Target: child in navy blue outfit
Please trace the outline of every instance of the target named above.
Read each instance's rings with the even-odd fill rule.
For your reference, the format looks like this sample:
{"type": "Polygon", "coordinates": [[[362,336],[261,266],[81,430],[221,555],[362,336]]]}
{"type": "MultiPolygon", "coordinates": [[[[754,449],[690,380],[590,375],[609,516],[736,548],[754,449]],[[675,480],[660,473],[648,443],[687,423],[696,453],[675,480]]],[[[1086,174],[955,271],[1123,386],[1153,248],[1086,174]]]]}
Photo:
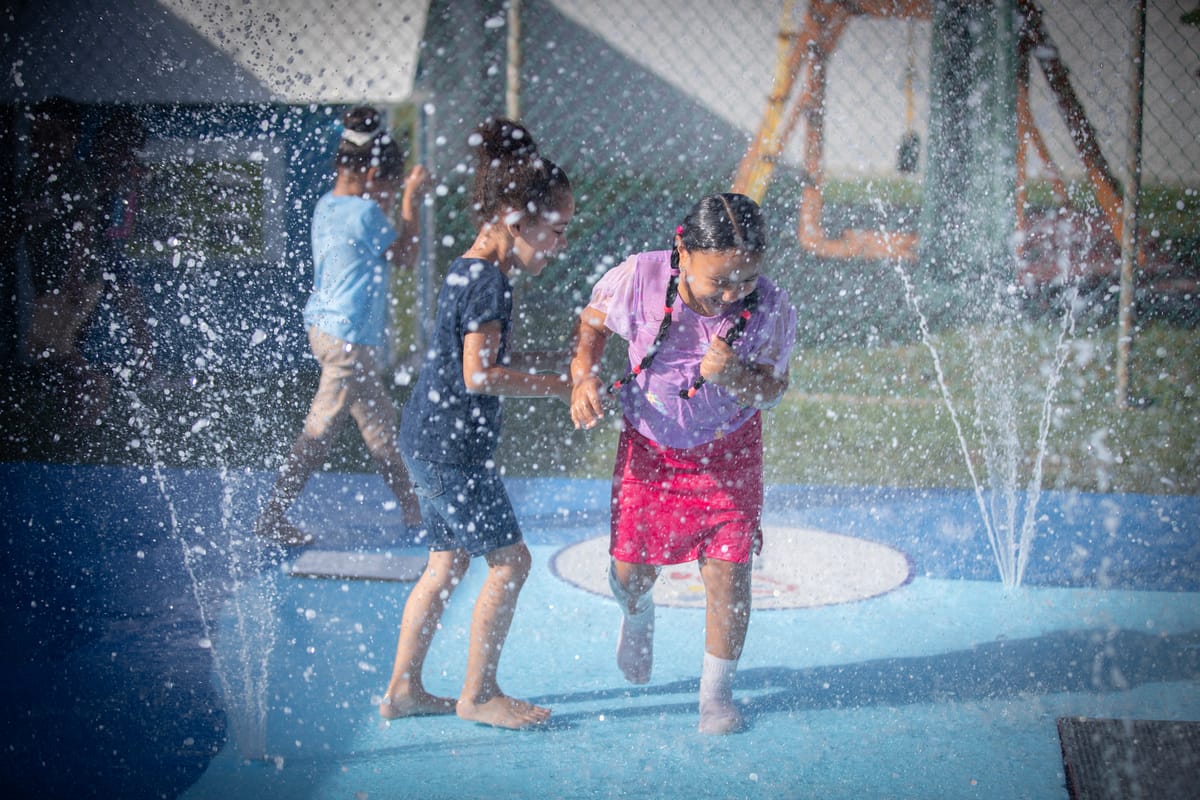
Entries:
{"type": "Polygon", "coordinates": [[[472,246],[451,264],[439,296],[435,328],[419,379],[401,417],[400,450],[417,492],[429,553],[428,563],[405,605],[392,677],[379,709],[386,719],[417,715],[456,713],[460,718],[504,728],[524,728],[545,722],[551,710],[504,695],[497,683],[498,661],[531,560],[493,458],[501,429],[501,396],[556,397],[567,403],[572,389],[564,372],[569,353],[510,353],[508,345],[513,312],[512,272],[540,275],[550,257],[566,244],[565,230],[575,212],[573,194],[565,172],[540,155],[527,129],[508,119],[488,119],[472,138],[478,158],[472,199],[479,231],[472,246]],[[431,695],[422,684],[422,667],[445,606],[474,557],[485,557],[490,571],[474,607],[464,684],[457,700],[431,695]]]}

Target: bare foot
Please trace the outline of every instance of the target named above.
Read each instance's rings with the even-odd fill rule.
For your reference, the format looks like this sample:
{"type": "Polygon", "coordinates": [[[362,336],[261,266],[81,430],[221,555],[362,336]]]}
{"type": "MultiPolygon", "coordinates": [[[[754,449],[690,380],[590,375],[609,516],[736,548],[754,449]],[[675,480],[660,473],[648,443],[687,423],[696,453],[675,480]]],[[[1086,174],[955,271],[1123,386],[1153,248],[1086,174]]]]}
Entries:
{"type": "Polygon", "coordinates": [[[278,521],[272,522],[264,519],[259,521],[254,531],[257,535],[274,543],[286,547],[299,547],[311,544],[314,540],[313,535],[285,521],[278,521]]]}
{"type": "Polygon", "coordinates": [[[459,698],[456,714],[462,719],[492,726],[513,729],[521,729],[543,724],[550,716],[552,710],[500,694],[482,703],[469,702],[459,698]]]}
{"type": "Polygon", "coordinates": [[[617,651],[617,663],[628,682],[636,684],[645,684],[650,680],[653,662],[654,606],[644,612],[634,616],[623,616],[618,638],[617,651]]]}
{"type": "Polygon", "coordinates": [[[385,695],[379,706],[379,712],[382,717],[389,720],[406,717],[415,716],[445,715],[455,713],[456,703],[455,699],[436,696],[422,690],[406,696],[392,697],[385,695]]]}

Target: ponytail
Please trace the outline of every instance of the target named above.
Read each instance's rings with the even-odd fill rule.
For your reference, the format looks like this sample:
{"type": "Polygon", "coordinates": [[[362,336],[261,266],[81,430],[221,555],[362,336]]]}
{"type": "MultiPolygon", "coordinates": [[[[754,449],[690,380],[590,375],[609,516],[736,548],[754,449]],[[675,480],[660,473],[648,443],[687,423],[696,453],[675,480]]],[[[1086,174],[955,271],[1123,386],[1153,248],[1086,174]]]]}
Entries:
{"type": "Polygon", "coordinates": [[[537,145],[529,131],[520,123],[504,118],[487,118],[467,141],[476,150],[476,165],[472,196],[472,208],[478,227],[493,222],[509,211],[532,214],[544,214],[562,207],[571,190],[569,179],[562,169],[539,153],[537,145]]]}

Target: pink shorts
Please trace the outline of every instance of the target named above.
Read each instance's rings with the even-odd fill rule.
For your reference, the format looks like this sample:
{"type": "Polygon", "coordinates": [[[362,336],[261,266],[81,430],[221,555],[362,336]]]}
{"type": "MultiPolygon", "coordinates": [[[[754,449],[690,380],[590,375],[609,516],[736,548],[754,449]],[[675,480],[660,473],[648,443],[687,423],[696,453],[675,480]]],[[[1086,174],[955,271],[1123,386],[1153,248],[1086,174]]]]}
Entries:
{"type": "Polygon", "coordinates": [[[763,494],[761,415],[757,414],[735,431],[720,439],[685,450],[658,445],[635,430],[627,421],[619,439],[612,491],[612,526],[610,552],[613,557],[624,562],[661,565],[691,562],[703,557],[744,564],[761,549],[761,514],[763,494]]]}

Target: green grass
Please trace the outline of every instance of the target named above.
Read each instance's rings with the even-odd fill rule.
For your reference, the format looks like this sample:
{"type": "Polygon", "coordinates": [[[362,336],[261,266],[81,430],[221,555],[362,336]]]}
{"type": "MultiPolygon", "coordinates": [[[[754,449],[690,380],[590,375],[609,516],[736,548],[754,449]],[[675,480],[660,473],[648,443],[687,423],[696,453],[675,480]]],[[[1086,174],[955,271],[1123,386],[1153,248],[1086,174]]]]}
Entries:
{"type": "MultiPolygon", "coordinates": [[[[966,443],[960,440],[934,369],[933,357],[924,343],[867,348],[809,350],[794,365],[792,387],[782,404],[767,417],[767,460],[769,477],[777,482],[934,487],[971,487],[968,454],[977,476],[985,480],[984,439],[975,408],[976,372],[969,354],[968,335],[960,331],[935,336],[933,340],[966,443]]],[[[1045,488],[1148,493],[1200,493],[1200,368],[1195,357],[1200,345],[1196,330],[1155,324],[1139,334],[1130,364],[1130,408],[1116,408],[1116,328],[1104,327],[1074,339],[1054,396],[1054,410],[1042,462],[1045,488]]],[[[1013,376],[1017,438],[1021,445],[1018,472],[1024,484],[1034,475],[1040,422],[1054,343],[1051,337],[1029,334],[1014,338],[1012,357],[992,369],[1013,376]]]]}
{"type": "MultiPolygon", "coordinates": [[[[795,352],[791,387],[779,406],[765,415],[766,472],[769,483],[964,488],[972,486],[963,450],[937,378],[932,354],[920,341],[901,344],[806,347],[795,352]]],[[[1064,490],[1180,494],[1200,492],[1200,329],[1156,323],[1137,333],[1130,363],[1130,408],[1118,410],[1115,403],[1116,328],[1112,325],[1082,331],[1074,338],[1054,398],[1054,413],[1043,461],[1044,487],[1064,490]]],[[[131,425],[132,409],[119,391],[102,425],[76,435],[65,429],[53,404],[16,378],[0,417],[0,440],[5,461],[142,464],[154,459],[171,466],[276,469],[300,426],[315,384],[315,372],[273,376],[210,376],[196,384],[171,382],[139,390],[148,426],[131,425]]],[[[599,430],[583,432],[572,429],[565,406],[556,401],[509,399],[498,461],[509,475],[608,478],[616,440],[615,418],[599,430]]],[[[1012,351],[992,372],[1010,377],[1014,387],[1021,484],[1033,474],[1047,365],[1054,351],[1053,327],[1033,326],[1007,338],[1012,351]]],[[[978,332],[958,330],[937,335],[933,341],[977,476],[986,479],[980,426],[976,423],[973,348],[977,349],[978,332]]],[[[354,427],[347,426],[329,456],[330,470],[369,472],[372,468],[354,427]]],[[[406,388],[396,387],[396,402],[406,400],[406,388]]],[[[620,356],[610,347],[614,368],[620,356]]]]}
{"type": "MultiPolygon", "coordinates": [[[[983,433],[975,408],[975,370],[969,348],[972,332],[957,331],[932,338],[966,444],[960,440],[940,386],[930,349],[922,342],[871,347],[807,348],[795,354],[791,386],[780,406],[765,415],[766,479],[776,483],[917,487],[972,487],[968,454],[978,479],[987,481],[983,433]]],[[[1116,408],[1116,327],[1108,326],[1086,331],[1073,339],[1053,396],[1053,413],[1041,464],[1044,488],[1085,491],[1184,494],[1200,493],[1200,331],[1157,323],[1138,333],[1130,364],[1129,408],[1116,408]]],[[[608,476],[617,432],[611,427],[585,434],[567,429],[562,405],[526,401],[508,406],[509,418],[499,461],[513,474],[552,474],[602,478],[608,476]]],[[[1039,426],[1056,339],[1032,327],[1009,341],[1012,351],[995,371],[1011,377],[1014,386],[1019,482],[1023,487],[1032,479],[1038,455],[1039,426]]]]}
{"type": "MultiPolygon", "coordinates": [[[[776,483],[916,487],[972,487],[967,456],[980,480],[987,481],[982,426],[977,424],[975,370],[969,348],[972,332],[956,331],[932,338],[966,443],[965,452],[944,398],[929,348],[922,342],[876,346],[806,348],[795,355],[791,386],[780,406],[765,415],[765,452],[767,480],[776,483]]],[[[1130,362],[1129,408],[1116,408],[1116,327],[1090,329],[1073,338],[1053,398],[1053,413],[1042,461],[1043,487],[1064,490],[1174,494],[1200,494],[1200,331],[1157,323],[1138,333],[1130,362]]],[[[511,474],[547,474],[602,478],[609,475],[617,431],[612,426],[585,434],[568,429],[562,405],[525,400],[508,406],[507,428],[499,459],[511,474]]],[[[1019,484],[1028,486],[1037,463],[1039,426],[1056,339],[1033,326],[1007,342],[1013,349],[995,371],[1010,377],[1014,386],[1019,484]]]]}
{"type": "MultiPolygon", "coordinates": [[[[1200,190],[1182,185],[1157,183],[1142,185],[1139,202],[1143,233],[1157,231],[1158,236],[1191,239],[1200,234],[1200,190]]],[[[907,178],[877,178],[862,180],[831,180],[822,188],[825,203],[832,205],[870,206],[881,203],[890,206],[920,209],[924,189],[919,180],[907,178]]],[[[1062,205],[1062,200],[1056,193],[1052,184],[1046,180],[1031,180],[1026,187],[1026,201],[1035,208],[1056,208],[1062,205]]],[[[1065,186],[1071,205],[1081,210],[1097,210],[1094,192],[1089,182],[1074,180],[1065,186]]],[[[781,176],[779,181],[769,190],[772,195],[799,197],[799,182],[795,177],[781,176]]]]}
{"type": "MultiPolygon", "coordinates": [[[[985,478],[984,441],[975,408],[972,330],[943,331],[933,339],[963,431],[964,449],[938,384],[932,354],[921,341],[894,266],[874,261],[837,262],[814,259],[797,251],[794,232],[796,178],[779,175],[764,203],[775,240],[771,276],[788,291],[800,314],[791,388],[780,406],[766,415],[767,479],[775,483],[968,487],[972,482],[967,460],[985,478]]],[[[136,387],[145,409],[135,414],[128,395],[118,390],[101,426],[73,432],[40,377],[10,369],[0,392],[0,459],[71,463],[143,463],[152,458],[177,466],[277,469],[302,422],[318,376],[308,360],[300,372],[275,375],[211,374],[194,385],[171,381],[136,387]]],[[[1055,411],[1042,462],[1046,487],[1092,491],[1200,493],[1200,402],[1197,398],[1200,306],[1192,295],[1182,312],[1149,324],[1137,334],[1130,367],[1132,408],[1115,408],[1116,330],[1110,322],[1080,328],[1055,396],[1055,411]]],[[[539,280],[521,283],[522,306],[515,347],[563,345],[595,278],[627,254],[670,242],[670,231],[697,196],[720,187],[621,175],[578,179],[580,209],[572,229],[570,259],[553,263],[539,280]]],[[[608,477],[617,433],[611,426],[588,432],[573,431],[562,403],[515,399],[506,402],[506,430],[497,458],[509,474],[608,477]]],[[[1013,349],[993,371],[1014,384],[1020,475],[1029,476],[1034,468],[1047,362],[1053,351],[1053,321],[1042,319],[1010,338],[1013,349]]],[[[826,187],[827,211],[837,219],[857,227],[915,225],[921,187],[904,180],[833,183],[826,187]]],[[[1178,187],[1149,187],[1143,193],[1143,214],[1150,234],[1172,239],[1173,252],[1186,264],[1200,263],[1200,191],[1178,187]]],[[[356,431],[348,425],[328,458],[330,470],[368,471],[372,468],[356,431]]],[[[461,251],[470,225],[447,203],[437,230],[454,241],[440,249],[438,264],[461,251]]],[[[401,309],[413,305],[413,279],[408,275],[399,290],[401,309]]],[[[620,354],[612,346],[605,366],[614,375],[620,370],[620,354]]],[[[411,319],[398,319],[404,340],[411,340],[411,319]]],[[[407,387],[394,388],[397,404],[406,401],[407,387]]],[[[1051,200],[1039,186],[1030,201],[1051,200]]]]}

